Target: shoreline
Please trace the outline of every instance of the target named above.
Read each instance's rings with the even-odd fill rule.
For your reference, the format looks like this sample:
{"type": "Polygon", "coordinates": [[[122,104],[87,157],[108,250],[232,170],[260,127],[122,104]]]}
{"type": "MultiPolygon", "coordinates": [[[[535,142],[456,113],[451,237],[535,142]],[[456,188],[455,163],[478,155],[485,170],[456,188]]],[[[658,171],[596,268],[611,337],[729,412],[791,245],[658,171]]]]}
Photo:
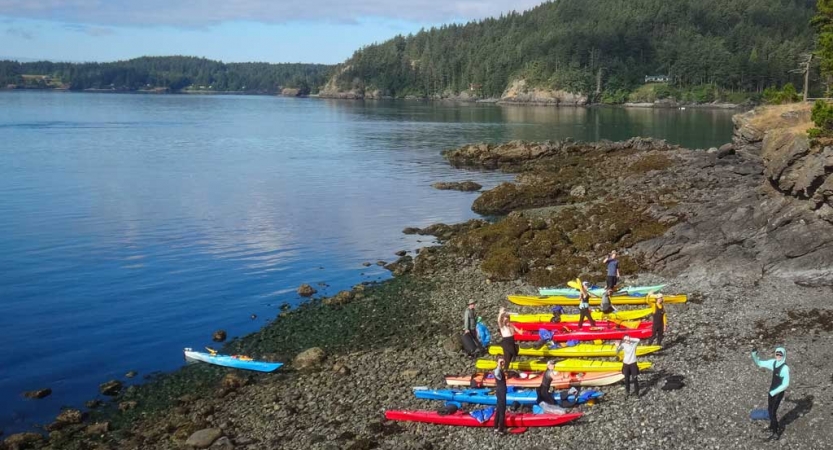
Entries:
{"type": "MultiPolygon", "coordinates": [[[[388,408],[436,408],[436,404],[414,400],[409,388],[416,385],[441,386],[444,373],[470,373],[474,364],[456,350],[456,329],[467,298],[478,299],[478,312],[491,325],[498,307],[507,304],[506,294],[536,292],[525,279],[499,280],[495,274],[485,272],[482,257],[468,253],[465,243],[511,229],[475,220],[456,225],[427,227],[419,233],[440,236],[442,246],[422,248],[411,272],[384,282],[355,286],[352,300],[317,299],[285,313],[259,331],[228,343],[222,351],[290,362],[274,375],[260,375],[203,365],[190,366],[140,386],[118,398],[118,403],[139,402],[123,412],[93,413],[91,420],[110,420],[114,430],[103,437],[78,438],[69,431],[55,436],[50,448],[81,449],[90,441],[115,448],[178,448],[194,432],[207,428],[219,429],[233,448],[250,449],[306,446],[312,448],[442,448],[488,444],[495,438],[483,430],[385,422],[380,412],[388,408]],[[292,366],[292,356],[316,345],[327,354],[317,365],[301,371],[292,366]]],[[[647,267],[625,275],[627,284],[669,283],[669,290],[691,294],[691,304],[669,306],[670,322],[666,348],[654,358],[656,368],[642,376],[645,394],[637,401],[626,399],[620,385],[603,388],[605,399],[597,406],[580,408],[587,415],[574,425],[538,430],[504,438],[525,446],[580,442],[582,448],[606,448],[623,442],[642,447],[653,445],[701,448],[727,444],[739,449],[761,447],[757,423],[749,423],[748,410],[765,402],[766,374],[759,373],[748,359],[747,349],[786,343],[797,379],[811,380],[792,387],[780,412],[791,418],[783,441],[792,448],[809,448],[832,437],[823,427],[814,426],[830,412],[831,392],[818,390],[808,384],[829,384],[829,380],[812,380],[810,369],[828,374],[832,363],[811,357],[831,344],[831,336],[815,334],[819,327],[805,315],[827,291],[827,287],[805,288],[745,266],[737,244],[726,243],[725,253],[703,253],[706,262],[679,260],[687,254],[666,237],[637,241],[634,250],[650,256],[647,267]],[[685,375],[686,388],[678,391],[662,391],[663,379],[670,375],[685,375]],[[789,332],[797,326],[806,327],[806,333],[789,332]],[[676,260],[683,270],[669,266],[676,260]]],[[[645,139],[613,144],[588,143],[575,149],[567,144],[560,151],[599,151],[615,159],[608,164],[629,168],[602,188],[620,192],[648,193],[655,185],[660,202],[651,202],[647,208],[658,223],[687,215],[678,227],[693,241],[692,228],[717,222],[739,233],[726,239],[737,242],[750,214],[734,214],[746,204],[778,201],[777,193],[762,190],[761,162],[746,161],[734,154],[721,158],[691,149],[648,147],[645,139]],[[657,169],[656,155],[668,156],[673,170],[657,169]],[[739,216],[727,223],[727,215],[739,216]]],[[[536,210],[517,208],[507,216],[506,225],[528,223],[529,231],[541,231],[542,223],[526,216],[536,210]]],[[[522,158],[512,163],[530,170],[534,164],[522,158]]],[[[584,203],[601,194],[589,186],[584,203]]],[[[576,214],[579,222],[592,225],[594,219],[576,214]]],[[[593,254],[602,251],[590,245],[583,252],[593,254]]],[[[557,216],[547,216],[556,226],[557,216]]]]}

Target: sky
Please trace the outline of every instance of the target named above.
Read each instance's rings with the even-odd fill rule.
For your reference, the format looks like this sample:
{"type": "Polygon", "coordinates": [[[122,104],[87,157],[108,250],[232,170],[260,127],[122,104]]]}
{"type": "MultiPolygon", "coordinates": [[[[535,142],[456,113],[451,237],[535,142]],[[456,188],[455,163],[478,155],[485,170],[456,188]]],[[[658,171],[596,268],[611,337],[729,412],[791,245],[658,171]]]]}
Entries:
{"type": "Polygon", "coordinates": [[[179,0],[0,0],[0,59],[71,61],[112,61],[143,56],[188,55],[230,62],[300,62],[334,64],[341,62],[362,46],[384,41],[398,34],[417,33],[420,29],[450,23],[459,23],[498,15],[514,10],[520,12],[540,4],[541,0],[179,0]]]}

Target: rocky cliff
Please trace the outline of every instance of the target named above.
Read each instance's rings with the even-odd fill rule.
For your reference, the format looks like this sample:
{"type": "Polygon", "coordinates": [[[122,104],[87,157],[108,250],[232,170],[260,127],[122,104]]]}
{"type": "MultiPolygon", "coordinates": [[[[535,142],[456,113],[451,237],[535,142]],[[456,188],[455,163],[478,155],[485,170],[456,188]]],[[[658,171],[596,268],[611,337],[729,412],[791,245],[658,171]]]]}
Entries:
{"type": "Polygon", "coordinates": [[[589,100],[586,94],[529,86],[525,79],[519,79],[511,82],[502,95],[500,101],[502,103],[516,103],[529,104],[552,105],[575,106],[582,106],[587,105],[589,100]]]}

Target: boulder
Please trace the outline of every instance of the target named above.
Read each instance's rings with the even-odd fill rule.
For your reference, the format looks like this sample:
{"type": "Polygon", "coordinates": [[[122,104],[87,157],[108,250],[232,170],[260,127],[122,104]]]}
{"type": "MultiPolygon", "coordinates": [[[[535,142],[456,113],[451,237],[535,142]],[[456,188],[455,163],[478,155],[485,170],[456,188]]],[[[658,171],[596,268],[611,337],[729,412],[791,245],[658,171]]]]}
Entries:
{"type": "Polygon", "coordinates": [[[570,195],[574,197],[584,197],[586,194],[586,189],[584,186],[580,185],[572,188],[570,192],[570,195]]]}
{"type": "Polygon", "coordinates": [[[326,355],[323,349],[318,347],[314,347],[304,351],[296,356],[293,361],[293,367],[297,369],[305,369],[315,367],[324,361],[326,355]]]}
{"type": "Polygon", "coordinates": [[[87,426],[84,430],[84,434],[91,436],[96,436],[106,434],[110,429],[110,422],[98,422],[87,426]]]}
{"type": "Polygon", "coordinates": [[[719,149],[716,147],[712,147],[707,150],[707,153],[711,154],[715,154],[718,153],[719,149]]]}
{"type": "Polygon", "coordinates": [[[735,154],[735,151],[734,146],[732,143],[728,143],[723,145],[718,149],[717,156],[717,158],[721,159],[735,154]]]}
{"type": "Polygon", "coordinates": [[[138,372],[136,371],[130,371],[125,374],[125,377],[129,378],[133,378],[138,375],[138,372]]]}
{"type": "Polygon", "coordinates": [[[390,264],[384,266],[384,268],[392,272],[394,276],[400,276],[405,274],[413,269],[414,265],[413,257],[405,255],[407,256],[403,256],[396,261],[390,264]]]}
{"type": "Polygon", "coordinates": [[[354,292],[346,290],[338,292],[335,296],[324,299],[323,303],[327,305],[341,305],[349,303],[355,298],[354,292]]]}
{"type": "Polygon", "coordinates": [[[432,184],[432,187],[439,190],[456,190],[466,192],[472,192],[480,190],[483,186],[473,181],[465,181],[463,182],[437,182],[432,184]]]}
{"type": "Polygon", "coordinates": [[[19,433],[13,434],[6,438],[3,442],[8,449],[22,449],[31,448],[33,445],[41,443],[44,439],[42,435],[37,433],[27,432],[23,433],[19,433]]]}
{"type": "Polygon", "coordinates": [[[402,250],[395,252],[395,255],[401,257],[406,255],[408,251],[402,250]]]}
{"type": "Polygon", "coordinates": [[[219,428],[209,428],[197,431],[190,435],[186,441],[185,445],[192,448],[200,449],[204,449],[208,448],[224,434],[219,428]]]}
{"type": "Polygon", "coordinates": [[[80,410],[74,409],[67,409],[63,411],[56,417],[56,421],[65,424],[78,424],[82,422],[85,416],[80,410]]]}
{"type": "Polygon", "coordinates": [[[107,382],[100,385],[99,388],[101,394],[111,396],[115,396],[119,394],[123,386],[122,382],[116,380],[112,380],[107,382]]]}
{"type": "Polygon", "coordinates": [[[313,295],[318,291],[308,284],[301,284],[297,290],[298,295],[302,296],[303,297],[308,297],[313,295]]]}
{"type": "MultiPolygon", "coordinates": [[[[403,234],[407,234],[410,235],[419,233],[420,229],[415,227],[406,227],[403,231],[402,230],[403,234]]],[[[369,262],[368,265],[370,265],[369,262]]]]}
{"type": "Polygon", "coordinates": [[[222,342],[226,340],[227,336],[227,334],[225,330],[218,330],[214,332],[212,336],[212,340],[215,342],[222,342]]]}
{"type": "Polygon", "coordinates": [[[233,373],[230,373],[225,375],[221,381],[222,388],[229,390],[235,390],[246,385],[246,380],[243,378],[233,373]]]}
{"type": "Polygon", "coordinates": [[[52,392],[51,388],[41,389],[32,391],[28,391],[23,393],[24,397],[32,399],[41,399],[49,396],[52,392]]]}
{"type": "Polygon", "coordinates": [[[229,438],[225,436],[223,436],[218,439],[210,446],[210,450],[234,450],[235,446],[229,438]]]}

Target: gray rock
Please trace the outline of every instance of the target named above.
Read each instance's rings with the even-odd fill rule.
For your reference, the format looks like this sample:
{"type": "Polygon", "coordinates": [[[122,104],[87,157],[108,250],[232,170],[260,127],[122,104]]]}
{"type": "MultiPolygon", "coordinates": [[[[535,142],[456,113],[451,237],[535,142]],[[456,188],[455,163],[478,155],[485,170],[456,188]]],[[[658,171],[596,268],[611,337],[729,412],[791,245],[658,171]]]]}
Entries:
{"type": "Polygon", "coordinates": [[[318,347],[314,347],[304,351],[296,356],[293,361],[293,367],[297,369],[305,369],[314,367],[323,362],[326,356],[324,350],[318,347]]]}
{"type": "Polygon", "coordinates": [[[723,145],[718,149],[717,154],[717,158],[721,159],[735,154],[735,149],[733,144],[732,143],[728,143],[723,145]]]}
{"type": "Polygon", "coordinates": [[[192,448],[200,449],[204,449],[208,448],[223,435],[222,429],[214,428],[207,428],[195,432],[186,440],[185,445],[192,448]]]}
{"type": "Polygon", "coordinates": [[[84,434],[93,436],[91,435],[99,436],[108,433],[110,429],[110,422],[97,422],[87,426],[84,430],[84,434]]]}
{"type": "Polygon", "coordinates": [[[23,393],[24,397],[32,399],[41,399],[49,396],[52,392],[51,388],[44,388],[46,389],[41,389],[33,391],[28,391],[23,393]]]}
{"type": "Polygon", "coordinates": [[[574,197],[584,197],[586,194],[586,188],[583,186],[579,185],[573,187],[570,192],[570,195],[574,197]]]}
{"type": "Polygon", "coordinates": [[[111,380],[107,382],[100,385],[99,388],[101,394],[110,396],[114,396],[118,395],[121,390],[123,386],[122,382],[115,380],[111,380]]]}
{"type": "Polygon", "coordinates": [[[715,154],[719,152],[718,148],[714,147],[712,147],[707,150],[707,153],[711,154],[715,154]]]}
{"type": "Polygon", "coordinates": [[[298,295],[299,295],[303,297],[308,297],[313,295],[318,291],[308,284],[304,283],[304,284],[300,285],[298,289],[297,290],[298,295]]]}
{"type": "Polygon", "coordinates": [[[227,336],[227,334],[225,330],[218,330],[214,332],[212,336],[212,340],[215,342],[222,342],[226,340],[227,336]]]}
{"type": "Polygon", "coordinates": [[[210,447],[211,450],[234,450],[235,446],[228,437],[222,436],[213,443],[210,447]]]}

